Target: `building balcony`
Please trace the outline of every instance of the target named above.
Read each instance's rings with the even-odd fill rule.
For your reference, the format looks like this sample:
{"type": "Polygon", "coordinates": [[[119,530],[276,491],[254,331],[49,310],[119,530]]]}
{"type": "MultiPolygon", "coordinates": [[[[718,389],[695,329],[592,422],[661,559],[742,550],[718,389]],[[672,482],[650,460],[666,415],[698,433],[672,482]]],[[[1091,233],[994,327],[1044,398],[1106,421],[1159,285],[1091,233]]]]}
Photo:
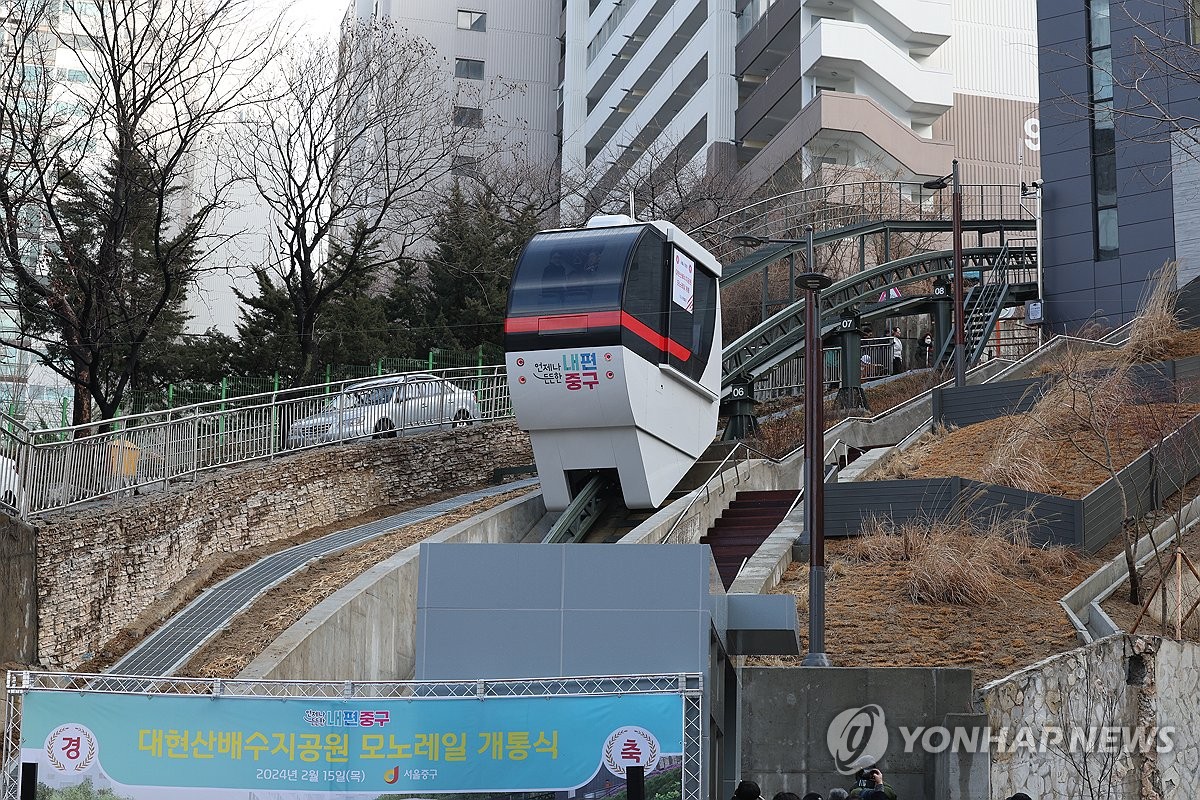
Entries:
{"type": "Polygon", "coordinates": [[[747,186],[759,187],[765,183],[805,147],[817,140],[846,139],[862,149],[885,153],[895,165],[916,176],[937,175],[943,173],[954,156],[953,144],[947,141],[926,139],[917,134],[868,97],[838,92],[822,92],[797,115],[791,119],[757,151],[741,172],[747,186]]]}
{"type": "Polygon", "coordinates": [[[947,41],[952,32],[951,0],[803,0],[803,5],[814,13],[841,17],[845,15],[855,21],[862,13],[873,18],[895,38],[909,45],[910,49],[922,55],[927,55],[947,41]]]}
{"type": "Polygon", "coordinates": [[[855,94],[872,95],[871,88],[881,94],[877,98],[885,107],[894,106],[900,115],[925,118],[931,121],[946,112],[953,104],[953,75],[948,71],[923,67],[907,53],[899,49],[877,31],[865,25],[822,18],[805,37],[800,46],[801,61],[800,68],[804,76],[814,78],[817,82],[828,81],[843,83],[849,78],[853,78],[855,94]]]}

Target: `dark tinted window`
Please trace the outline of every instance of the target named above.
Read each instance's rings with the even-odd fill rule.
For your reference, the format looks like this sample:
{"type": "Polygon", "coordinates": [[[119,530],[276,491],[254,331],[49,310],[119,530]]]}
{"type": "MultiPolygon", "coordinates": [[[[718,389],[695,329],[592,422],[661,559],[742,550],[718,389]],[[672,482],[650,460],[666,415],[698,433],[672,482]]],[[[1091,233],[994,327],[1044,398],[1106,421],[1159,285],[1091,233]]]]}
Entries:
{"type": "Polygon", "coordinates": [[[691,284],[691,293],[682,290],[672,295],[670,306],[670,339],[688,351],[688,357],[684,358],[679,354],[671,353],[667,363],[695,380],[700,380],[712,347],[717,295],[717,279],[693,263],[689,275],[675,275],[682,270],[686,272],[686,264],[693,261],[684,254],[684,263],[677,266],[673,263],[671,272],[673,281],[677,283],[682,280],[691,284]]]}
{"type": "Polygon", "coordinates": [[[538,234],[527,244],[518,262],[510,289],[508,313],[509,317],[564,314],[619,309],[621,285],[626,265],[643,227],[602,228],[538,234]]]}
{"type": "Polygon", "coordinates": [[[478,108],[454,106],[453,120],[455,125],[461,127],[474,127],[478,128],[483,126],[482,109],[478,108]]]}
{"type": "Polygon", "coordinates": [[[665,297],[668,270],[666,265],[667,245],[654,229],[648,227],[638,243],[626,279],[622,309],[657,333],[666,334],[666,302],[665,297]]]}
{"type": "Polygon", "coordinates": [[[455,61],[455,77],[460,78],[479,80],[484,80],[484,62],[481,60],[458,58],[455,61]]]}

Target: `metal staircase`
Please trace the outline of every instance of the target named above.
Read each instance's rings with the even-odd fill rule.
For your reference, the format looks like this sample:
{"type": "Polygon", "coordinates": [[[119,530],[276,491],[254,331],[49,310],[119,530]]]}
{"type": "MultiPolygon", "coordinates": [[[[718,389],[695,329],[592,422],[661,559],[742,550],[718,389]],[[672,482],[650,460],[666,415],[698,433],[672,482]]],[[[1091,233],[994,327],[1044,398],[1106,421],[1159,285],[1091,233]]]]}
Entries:
{"type": "MultiPolygon", "coordinates": [[[[1004,246],[998,253],[990,270],[983,274],[983,281],[971,289],[964,301],[964,334],[967,369],[976,364],[982,356],[1009,294],[1008,269],[1011,248],[1004,246]]],[[[946,336],[935,363],[943,368],[953,360],[954,345],[952,336],[946,336]]]]}

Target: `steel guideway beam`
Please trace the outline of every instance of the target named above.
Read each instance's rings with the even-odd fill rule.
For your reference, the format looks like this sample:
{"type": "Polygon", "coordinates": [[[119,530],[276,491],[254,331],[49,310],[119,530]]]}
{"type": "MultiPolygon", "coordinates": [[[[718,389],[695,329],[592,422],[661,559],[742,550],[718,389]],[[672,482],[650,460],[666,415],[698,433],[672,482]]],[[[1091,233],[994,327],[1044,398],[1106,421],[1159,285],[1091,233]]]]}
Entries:
{"type": "MultiPolygon", "coordinates": [[[[841,312],[849,307],[875,299],[881,291],[953,272],[953,251],[947,250],[920,254],[884,264],[836,283],[822,295],[823,312],[822,335],[833,331],[841,312]]],[[[723,390],[734,380],[741,378],[755,378],[798,351],[804,344],[804,304],[802,300],[776,314],[727,346],[722,357],[723,390]]],[[[1007,256],[1005,268],[1030,268],[1036,265],[1036,248],[987,247],[963,249],[964,269],[987,271],[998,267],[996,260],[1003,255],[1007,256]]]]}

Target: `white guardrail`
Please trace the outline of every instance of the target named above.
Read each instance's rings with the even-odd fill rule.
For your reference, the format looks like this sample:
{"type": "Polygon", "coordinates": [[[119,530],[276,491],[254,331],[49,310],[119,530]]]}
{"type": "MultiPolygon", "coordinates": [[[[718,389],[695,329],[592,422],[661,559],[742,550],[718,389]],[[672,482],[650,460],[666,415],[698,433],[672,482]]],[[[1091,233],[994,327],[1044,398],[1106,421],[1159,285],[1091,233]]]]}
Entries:
{"type": "Polygon", "coordinates": [[[6,511],[25,517],[146,486],[161,486],[211,470],[262,459],[338,441],[409,434],[513,417],[504,365],[388,375],[246,396],[119,418],[82,426],[32,431],[8,416],[0,415],[0,502],[6,511]]]}

